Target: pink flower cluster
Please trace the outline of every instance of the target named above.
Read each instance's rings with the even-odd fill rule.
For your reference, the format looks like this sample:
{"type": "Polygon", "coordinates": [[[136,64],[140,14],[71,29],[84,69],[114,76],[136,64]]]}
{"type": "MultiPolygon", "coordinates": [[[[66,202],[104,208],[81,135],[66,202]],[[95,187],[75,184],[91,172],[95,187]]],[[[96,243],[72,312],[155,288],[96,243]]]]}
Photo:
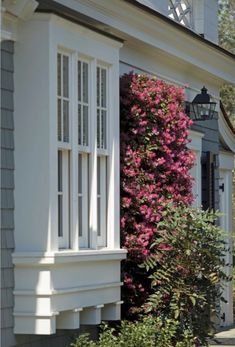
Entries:
{"type": "MultiPolygon", "coordinates": [[[[184,89],[168,84],[161,80],[131,73],[123,76],[120,81],[121,91],[121,180],[121,226],[122,246],[128,250],[128,259],[123,265],[125,289],[130,302],[134,303],[139,300],[138,296],[143,296],[143,292],[148,293],[148,286],[145,278],[136,267],[151,253],[151,242],[158,229],[158,224],[162,218],[162,210],[164,205],[169,202],[176,204],[191,204],[193,199],[192,192],[192,178],[189,172],[195,159],[193,154],[187,147],[188,141],[188,130],[192,123],[184,111],[184,89]]],[[[161,244],[161,249],[167,249],[168,244],[161,244]]]]}

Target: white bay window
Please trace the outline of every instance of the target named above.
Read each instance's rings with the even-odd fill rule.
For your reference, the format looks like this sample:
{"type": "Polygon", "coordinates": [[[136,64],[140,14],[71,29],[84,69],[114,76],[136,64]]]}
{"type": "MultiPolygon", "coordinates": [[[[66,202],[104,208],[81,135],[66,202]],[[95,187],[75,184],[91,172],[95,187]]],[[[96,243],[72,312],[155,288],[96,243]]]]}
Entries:
{"type": "Polygon", "coordinates": [[[121,44],[115,39],[104,36],[54,15],[37,13],[34,18],[27,23],[21,22],[19,29],[20,44],[16,46],[16,89],[15,93],[17,109],[16,125],[16,159],[17,175],[15,195],[16,205],[15,210],[16,224],[14,261],[15,281],[14,302],[15,334],[54,334],[57,329],[78,329],[80,324],[99,324],[101,319],[120,319],[120,261],[125,257],[126,251],[120,249],[119,214],[119,51],[121,44]]]}

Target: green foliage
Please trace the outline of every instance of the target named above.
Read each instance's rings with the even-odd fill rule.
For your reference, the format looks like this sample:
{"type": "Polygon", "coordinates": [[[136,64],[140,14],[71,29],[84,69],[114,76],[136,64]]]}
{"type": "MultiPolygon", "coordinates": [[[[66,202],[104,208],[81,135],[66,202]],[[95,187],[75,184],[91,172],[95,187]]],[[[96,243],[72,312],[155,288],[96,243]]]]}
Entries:
{"type": "Polygon", "coordinates": [[[235,127],[235,86],[234,86],[230,84],[225,84],[221,87],[220,92],[220,96],[223,104],[225,108],[227,114],[234,127],[235,127]]]}
{"type": "Polygon", "coordinates": [[[230,51],[235,54],[235,24],[234,26],[235,18],[235,0],[219,0],[219,9],[218,13],[219,17],[218,16],[219,22],[219,41],[221,46],[229,51],[230,51]]]}
{"type": "MultiPolygon", "coordinates": [[[[234,26],[235,20],[235,0],[219,0],[219,39],[219,43],[222,47],[235,54],[235,24],[234,26]]],[[[235,86],[230,84],[224,84],[221,89],[221,99],[224,105],[225,109],[227,113],[234,125],[235,125],[235,86]]]]}
{"type": "Polygon", "coordinates": [[[212,334],[213,325],[211,319],[212,314],[219,300],[223,300],[221,290],[221,283],[229,280],[223,271],[225,265],[224,255],[227,251],[223,232],[217,224],[218,214],[182,205],[177,207],[167,203],[162,212],[163,218],[158,224],[158,231],[151,244],[151,253],[142,265],[148,273],[152,288],[152,292],[144,306],[145,316],[134,322],[124,321],[114,329],[105,324],[102,325],[98,341],[90,341],[87,335],[79,336],[71,347],[185,347],[208,346],[207,338],[212,334]]]}
{"type": "Polygon", "coordinates": [[[185,331],[189,330],[195,339],[198,339],[201,343],[206,344],[206,338],[212,330],[211,314],[215,309],[215,303],[221,300],[221,281],[229,280],[223,272],[223,267],[226,265],[223,256],[226,250],[222,230],[217,226],[216,221],[219,214],[183,206],[175,207],[169,205],[165,207],[163,220],[158,225],[158,234],[152,244],[152,252],[150,256],[143,265],[148,271],[152,286],[153,294],[151,294],[145,306],[146,313],[150,312],[163,319],[175,320],[179,324],[177,341],[180,341],[185,331]]]}
{"type": "Polygon", "coordinates": [[[159,317],[155,318],[151,316],[143,318],[137,322],[122,321],[120,326],[115,329],[109,328],[107,324],[102,325],[98,341],[90,341],[88,335],[81,335],[76,339],[75,343],[71,344],[72,347],[145,347],[195,347],[195,340],[190,330],[186,329],[183,333],[179,342],[178,339],[179,322],[168,319],[164,321],[159,317]]]}

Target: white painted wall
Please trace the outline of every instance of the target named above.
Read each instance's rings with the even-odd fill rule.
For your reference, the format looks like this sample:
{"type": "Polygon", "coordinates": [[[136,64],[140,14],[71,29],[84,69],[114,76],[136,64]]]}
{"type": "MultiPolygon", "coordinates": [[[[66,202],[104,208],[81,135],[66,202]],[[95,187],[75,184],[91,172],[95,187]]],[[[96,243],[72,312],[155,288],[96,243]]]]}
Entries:
{"type": "Polygon", "coordinates": [[[151,50],[146,47],[127,42],[120,50],[120,75],[133,71],[137,73],[144,73],[155,76],[166,81],[166,82],[181,86],[186,88],[186,99],[190,101],[200,92],[203,85],[206,85],[208,91],[214,98],[217,102],[217,111],[219,106],[219,89],[220,85],[217,80],[204,70],[196,68],[179,58],[174,58],[165,52],[158,50],[151,50]]]}
{"type": "Polygon", "coordinates": [[[49,223],[50,225],[49,172],[50,163],[49,152],[50,130],[49,116],[50,94],[49,48],[50,32],[49,22],[34,21],[26,22],[18,28],[18,40],[15,44],[15,92],[14,96],[15,108],[15,200],[15,243],[17,251],[45,251],[49,248],[48,241],[50,234],[49,223]]]}

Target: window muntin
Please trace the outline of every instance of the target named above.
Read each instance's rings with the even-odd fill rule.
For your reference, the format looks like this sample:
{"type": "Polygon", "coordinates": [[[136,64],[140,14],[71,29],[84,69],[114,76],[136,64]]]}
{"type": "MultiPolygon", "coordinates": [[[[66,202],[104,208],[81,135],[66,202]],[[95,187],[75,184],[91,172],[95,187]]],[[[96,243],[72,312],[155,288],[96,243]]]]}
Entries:
{"type": "Polygon", "coordinates": [[[89,66],[88,62],[80,60],[78,60],[77,65],[77,73],[78,71],[77,80],[78,102],[78,145],[83,147],[87,147],[89,144],[89,66]]]}
{"type": "Polygon", "coordinates": [[[106,247],[107,221],[107,178],[108,150],[107,134],[108,124],[108,68],[100,64],[96,67],[97,88],[96,86],[97,104],[97,155],[98,153],[97,162],[97,243],[99,247],[106,247]]]}
{"type": "Polygon", "coordinates": [[[58,200],[58,230],[59,248],[69,248],[69,238],[70,220],[69,216],[70,212],[70,161],[70,155],[68,150],[58,150],[58,186],[57,190],[58,200]]]}
{"type": "Polygon", "coordinates": [[[107,157],[105,156],[98,156],[97,159],[97,236],[97,240],[98,246],[103,247],[107,246],[106,245],[107,225],[107,157]]]}
{"type": "Polygon", "coordinates": [[[79,153],[78,156],[78,221],[79,243],[80,248],[88,248],[89,244],[89,154],[85,153],[79,153]]]}
{"type": "Polygon", "coordinates": [[[57,138],[59,142],[69,143],[70,139],[70,127],[69,116],[70,111],[69,88],[69,56],[61,53],[57,53],[57,138]]]}
{"type": "Polygon", "coordinates": [[[108,76],[107,69],[106,67],[98,66],[97,67],[97,91],[96,89],[97,97],[97,148],[101,150],[106,150],[107,148],[107,124],[108,108],[107,101],[108,95],[107,80],[108,76]]]}

